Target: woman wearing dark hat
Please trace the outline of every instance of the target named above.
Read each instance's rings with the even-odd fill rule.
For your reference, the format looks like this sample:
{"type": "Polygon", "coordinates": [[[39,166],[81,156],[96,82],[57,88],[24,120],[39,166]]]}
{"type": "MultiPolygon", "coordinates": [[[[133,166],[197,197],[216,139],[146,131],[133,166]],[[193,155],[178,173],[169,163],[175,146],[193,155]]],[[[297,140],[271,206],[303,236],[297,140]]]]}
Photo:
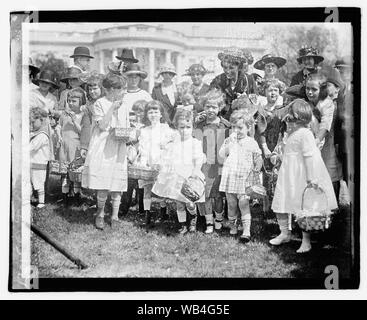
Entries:
{"type": "Polygon", "coordinates": [[[68,67],[66,74],[62,77],[60,81],[66,84],[66,89],[61,92],[58,106],[58,110],[67,110],[68,108],[67,101],[67,97],[68,93],[70,90],[81,86],[83,83],[79,77],[83,74],[80,70],[76,68],[70,67],[69,69],[68,67]]]}
{"type": "Polygon", "coordinates": [[[192,83],[188,89],[188,93],[192,95],[194,97],[196,104],[195,102],[194,108],[196,112],[199,112],[204,111],[203,110],[200,103],[199,102],[200,97],[204,96],[209,90],[209,85],[203,82],[203,78],[208,72],[205,68],[205,67],[200,64],[194,64],[189,67],[189,68],[184,76],[189,76],[191,77],[192,83]]]}
{"type": "Polygon", "coordinates": [[[319,53],[317,49],[312,47],[308,47],[304,46],[299,51],[299,56],[297,59],[298,63],[302,66],[302,70],[295,74],[292,78],[290,86],[300,84],[304,84],[306,79],[309,74],[317,73],[319,68],[318,69],[318,64],[321,63],[324,59],[319,53]]]}
{"type": "Polygon", "coordinates": [[[125,72],[123,74],[127,80],[127,91],[124,97],[124,104],[128,107],[128,111],[130,112],[134,103],[139,100],[144,100],[148,102],[152,100],[151,96],[148,92],[144,90],[139,87],[141,81],[147,77],[147,73],[141,70],[140,66],[136,64],[130,64],[125,68],[125,72]]]}
{"type": "Polygon", "coordinates": [[[213,79],[210,85],[210,88],[218,88],[226,95],[226,107],[222,111],[222,116],[228,120],[232,112],[231,105],[233,100],[243,93],[249,94],[257,92],[256,84],[253,77],[245,72],[248,67],[248,65],[253,63],[252,55],[247,51],[235,47],[231,47],[217,54],[224,72],[213,79]]]}
{"type": "MultiPolygon", "coordinates": [[[[57,98],[49,91],[52,87],[56,89],[58,88],[56,77],[53,71],[49,70],[42,70],[37,78],[33,80],[34,84],[38,85],[38,89],[31,90],[29,100],[30,108],[34,108],[38,107],[46,111],[49,115],[53,114],[57,106],[57,98]]],[[[50,160],[54,159],[54,149],[52,140],[52,130],[50,125],[50,121],[48,118],[46,126],[47,126],[48,130],[50,145],[50,152],[51,158],[50,160]]]]}
{"type": "MultiPolygon", "coordinates": [[[[266,55],[265,55],[258,61],[254,64],[254,68],[260,70],[264,71],[264,77],[262,83],[262,84],[258,89],[260,95],[265,96],[265,89],[263,85],[267,80],[272,80],[276,79],[281,82],[283,83],[284,90],[286,86],[284,83],[277,78],[277,73],[279,69],[280,68],[285,65],[286,61],[284,58],[276,56],[272,54],[268,54],[266,55]]],[[[279,97],[278,104],[282,104],[283,102],[283,98],[280,94],[279,97]]]]}
{"type": "Polygon", "coordinates": [[[32,82],[36,77],[40,70],[37,66],[34,65],[31,58],[29,58],[28,68],[29,70],[29,76],[30,86],[30,90],[37,89],[39,87],[32,82]]]}
{"type": "Polygon", "coordinates": [[[75,48],[74,51],[73,55],[69,57],[74,59],[74,65],[70,66],[70,68],[75,68],[81,71],[81,72],[85,72],[89,67],[90,59],[93,59],[94,57],[90,55],[90,53],[89,48],[80,46],[75,48]]]}
{"type": "Polygon", "coordinates": [[[132,64],[137,63],[140,61],[134,57],[134,54],[132,49],[123,48],[120,55],[115,57],[120,61],[118,68],[119,69],[121,73],[125,72],[127,67],[132,64]]]}
{"type": "Polygon", "coordinates": [[[157,100],[162,103],[166,113],[168,117],[167,121],[171,126],[176,110],[178,97],[177,88],[172,79],[177,75],[174,65],[170,63],[166,63],[160,67],[159,74],[157,74],[163,78],[162,82],[157,85],[153,88],[152,95],[153,100],[157,100]]]}

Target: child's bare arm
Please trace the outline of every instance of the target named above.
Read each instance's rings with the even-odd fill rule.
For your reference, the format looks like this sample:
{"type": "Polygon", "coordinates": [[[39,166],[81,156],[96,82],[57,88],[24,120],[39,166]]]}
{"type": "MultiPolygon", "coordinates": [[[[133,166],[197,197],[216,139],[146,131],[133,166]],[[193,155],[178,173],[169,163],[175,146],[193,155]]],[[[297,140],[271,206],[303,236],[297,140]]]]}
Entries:
{"type": "Polygon", "coordinates": [[[261,154],[257,153],[253,153],[253,157],[254,169],[256,171],[260,171],[263,164],[263,160],[261,156],[261,154]]]}

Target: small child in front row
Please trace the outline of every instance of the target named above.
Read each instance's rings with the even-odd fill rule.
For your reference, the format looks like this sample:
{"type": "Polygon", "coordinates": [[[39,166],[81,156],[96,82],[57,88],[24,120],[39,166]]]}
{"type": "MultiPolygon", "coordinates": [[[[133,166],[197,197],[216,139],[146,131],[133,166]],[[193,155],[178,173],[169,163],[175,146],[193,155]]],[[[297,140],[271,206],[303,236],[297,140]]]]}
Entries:
{"type": "MultiPolygon", "coordinates": [[[[143,196],[144,198],[144,189],[139,187],[137,179],[128,178],[128,185],[126,193],[123,194],[122,202],[123,204],[123,214],[127,214],[128,211],[132,205],[133,199],[132,201],[134,189],[135,191],[135,197],[136,201],[139,205],[139,213],[144,213],[143,196]]],[[[129,117],[130,127],[138,129],[137,138],[139,140],[140,131],[144,126],[143,122],[145,107],[147,105],[147,101],[143,100],[138,100],[133,104],[132,109],[129,113],[129,117]]],[[[138,150],[136,145],[138,141],[130,141],[127,145],[128,160],[133,163],[137,157],[138,150]]]]}
{"type": "MultiPolygon", "coordinates": [[[[301,99],[296,99],[290,104],[287,119],[287,139],[284,147],[281,166],[279,172],[274,197],[272,204],[272,209],[276,214],[281,233],[275,238],[269,241],[271,245],[279,245],[290,241],[290,232],[288,229],[288,214],[295,214],[301,210],[302,202],[302,194],[306,186],[316,188],[319,186],[325,191],[327,199],[327,205],[330,210],[337,209],[337,204],[331,180],[318,148],[313,134],[309,127],[309,125],[312,120],[312,110],[309,104],[305,101],[301,99]]],[[[304,253],[311,250],[310,233],[306,232],[302,232],[302,244],[296,253],[304,253]]]]}
{"type": "Polygon", "coordinates": [[[249,198],[246,194],[246,188],[260,184],[259,172],[260,172],[262,165],[261,151],[256,141],[248,135],[250,130],[254,124],[254,120],[252,116],[247,113],[243,110],[236,110],[231,114],[230,121],[233,131],[230,136],[226,138],[219,151],[219,155],[226,158],[224,162],[221,181],[219,190],[226,193],[228,205],[228,216],[230,231],[230,235],[237,235],[237,229],[236,221],[237,215],[237,205],[241,213],[241,217],[243,228],[243,233],[240,237],[240,241],[246,243],[251,240],[251,235],[250,231],[251,223],[251,215],[249,203],[249,198]]]}
{"type": "MultiPolygon", "coordinates": [[[[80,88],[74,88],[69,91],[67,99],[68,105],[68,109],[64,111],[60,117],[60,122],[62,141],[60,151],[60,160],[64,162],[72,162],[75,158],[80,157],[80,137],[82,121],[89,121],[85,115],[81,110],[81,106],[85,105],[86,99],[84,90],[80,88]]],[[[67,196],[76,196],[76,200],[79,201],[80,196],[81,182],[70,182],[67,176],[62,176],[62,191],[65,202],[67,203],[67,196]]]]}
{"type": "Polygon", "coordinates": [[[38,196],[38,203],[37,208],[42,208],[45,204],[45,185],[47,169],[47,164],[50,159],[49,137],[48,132],[48,113],[44,110],[38,107],[30,109],[30,151],[31,173],[31,183],[38,196]]]}
{"type": "MultiPolygon", "coordinates": [[[[176,133],[174,141],[169,143],[165,149],[164,156],[160,171],[152,190],[158,196],[175,200],[177,208],[177,215],[180,226],[179,233],[183,234],[196,231],[197,215],[196,203],[189,201],[181,192],[182,181],[190,177],[197,177],[204,181],[205,177],[201,169],[202,166],[205,161],[205,156],[202,151],[202,143],[197,139],[193,137],[193,116],[192,112],[184,109],[178,109],[175,115],[173,122],[176,129],[176,133]],[[186,214],[186,209],[191,217],[189,231],[187,227],[186,214]]],[[[196,202],[199,203],[205,203],[205,194],[196,202]]]]}
{"type": "Polygon", "coordinates": [[[224,194],[219,191],[219,187],[223,165],[223,158],[218,157],[218,151],[225,139],[229,136],[230,123],[219,115],[219,113],[225,104],[223,93],[219,90],[213,89],[206,94],[202,99],[204,113],[204,117],[196,117],[196,127],[194,136],[202,141],[203,145],[203,151],[206,156],[206,161],[203,165],[202,170],[205,176],[205,203],[198,204],[199,213],[205,216],[206,224],[206,234],[213,233],[214,229],[219,230],[222,228],[223,216],[223,202],[224,194]],[[213,211],[216,219],[213,222],[213,211]]]}

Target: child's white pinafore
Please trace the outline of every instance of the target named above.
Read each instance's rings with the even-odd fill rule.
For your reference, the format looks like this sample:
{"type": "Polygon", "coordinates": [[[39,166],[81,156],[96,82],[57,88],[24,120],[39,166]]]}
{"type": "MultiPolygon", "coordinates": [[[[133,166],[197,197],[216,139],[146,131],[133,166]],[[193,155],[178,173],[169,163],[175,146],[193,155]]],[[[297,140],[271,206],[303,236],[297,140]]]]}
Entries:
{"type": "Polygon", "coordinates": [[[330,177],[319,150],[316,145],[315,139],[310,129],[306,128],[301,128],[288,135],[285,145],[282,162],[279,172],[274,196],[271,209],[275,212],[282,213],[295,213],[301,210],[302,194],[306,186],[306,170],[304,157],[312,157],[313,161],[313,176],[317,181],[320,187],[325,191],[328,204],[327,209],[332,210],[338,207],[330,177]]]}
{"type": "MultiPolygon", "coordinates": [[[[127,155],[125,142],[116,139],[114,135],[114,128],[119,127],[129,127],[128,112],[126,107],[123,103],[118,110],[114,112],[107,128],[103,131],[97,123],[93,129],[92,135],[85,163],[85,167],[82,174],[82,187],[98,190],[107,190],[117,192],[123,192],[127,190],[127,155]]],[[[96,101],[94,108],[94,122],[101,121],[113,104],[105,96],[96,101]]]]}
{"type": "MultiPolygon", "coordinates": [[[[202,143],[197,139],[192,137],[184,141],[183,142],[178,134],[175,140],[167,145],[165,152],[165,157],[163,162],[163,166],[152,189],[152,192],[161,197],[175,200],[186,203],[191,202],[183,196],[180,191],[183,181],[192,175],[194,167],[194,160],[201,167],[205,160],[205,156],[202,150],[202,143]]],[[[205,177],[202,171],[196,172],[194,173],[198,176],[205,182],[205,177]]],[[[205,194],[197,201],[198,202],[205,202],[205,194]]]]}

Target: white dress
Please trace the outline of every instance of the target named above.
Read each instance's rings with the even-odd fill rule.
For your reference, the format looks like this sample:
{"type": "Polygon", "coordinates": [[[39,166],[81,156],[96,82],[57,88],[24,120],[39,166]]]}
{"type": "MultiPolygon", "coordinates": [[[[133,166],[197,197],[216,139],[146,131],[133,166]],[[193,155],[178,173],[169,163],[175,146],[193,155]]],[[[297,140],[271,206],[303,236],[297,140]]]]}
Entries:
{"type": "MultiPolygon", "coordinates": [[[[192,137],[184,141],[183,142],[178,134],[175,140],[167,145],[165,152],[165,157],[163,160],[162,168],[152,189],[152,192],[161,197],[167,198],[186,203],[190,202],[180,192],[183,181],[192,175],[194,168],[194,161],[200,168],[205,161],[205,156],[202,150],[202,143],[197,139],[192,137]]],[[[204,181],[205,181],[205,177],[202,171],[199,171],[194,173],[204,181]]],[[[198,202],[205,202],[205,194],[197,201],[198,202]]]]}
{"type": "MultiPolygon", "coordinates": [[[[173,137],[175,133],[166,123],[160,123],[154,127],[150,126],[141,128],[139,139],[139,144],[140,164],[145,166],[153,167],[151,166],[162,164],[163,159],[164,149],[168,142],[173,140],[173,137]]],[[[145,185],[152,184],[155,182],[153,181],[139,180],[139,187],[141,188],[145,185]]]]}
{"type": "Polygon", "coordinates": [[[117,192],[122,192],[127,190],[127,160],[126,143],[116,139],[114,135],[114,128],[119,127],[129,127],[128,114],[127,107],[123,104],[113,115],[106,129],[101,129],[97,122],[102,120],[105,115],[112,106],[112,102],[103,97],[96,101],[94,105],[94,120],[96,124],[93,129],[88,151],[82,175],[82,186],[86,188],[101,190],[107,190],[117,192]]]}
{"type": "Polygon", "coordinates": [[[36,133],[31,135],[29,144],[30,148],[31,175],[31,182],[35,190],[44,190],[44,185],[46,178],[46,168],[47,164],[50,159],[49,138],[45,131],[40,131],[36,133]]]}
{"type": "MultiPolygon", "coordinates": [[[[29,101],[30,107],[30,108],[34,108],[38,107],[44,110],[48,113],[49,113],[56,109],[57,107],[57,100],[55,96],[51,93],[50,92],[45,96],[43,96],[39,90],[40,89],[34,89],[30,91],[29,101]]],[[[53,131],[49,123],[49,117],[48,119],[47,117],[46,121],[47,125],[48,123],[47,132],[50,138],[49,140],[50,156],[52,161],[54,158],[54,144],[53,146],[54,135],[53,131]]]]}
{"type": "Polygon", "coordinates": [[[272,211],[279,213],[295,213],[301,210],[302,194],[307,184],[306,179],[306,170],[304,157],[312,157],[313,161],[313,176],[317,181],[320,187],[325,191],[327,199],[327,207],[330,211],[338,207],[330,177],[326,167],[321,156],[320,150],[317,148],[314,137],[310,129],[306,128],[300,128],[289,135],[285,143],[282,162],[279,172],[272,205],[272,211]]]}
{"type": "Polygon", "coordinates": [[[152,99],[151,95],[146,91],[141,89],[139,91],[135,92],[126,92],[125,96],[124,94],[123,102],[127,107],[129,111],[129,113],[132,109],[134,103],[139,100],[144,100],[148,102],[153,100],[152,99]]]}

